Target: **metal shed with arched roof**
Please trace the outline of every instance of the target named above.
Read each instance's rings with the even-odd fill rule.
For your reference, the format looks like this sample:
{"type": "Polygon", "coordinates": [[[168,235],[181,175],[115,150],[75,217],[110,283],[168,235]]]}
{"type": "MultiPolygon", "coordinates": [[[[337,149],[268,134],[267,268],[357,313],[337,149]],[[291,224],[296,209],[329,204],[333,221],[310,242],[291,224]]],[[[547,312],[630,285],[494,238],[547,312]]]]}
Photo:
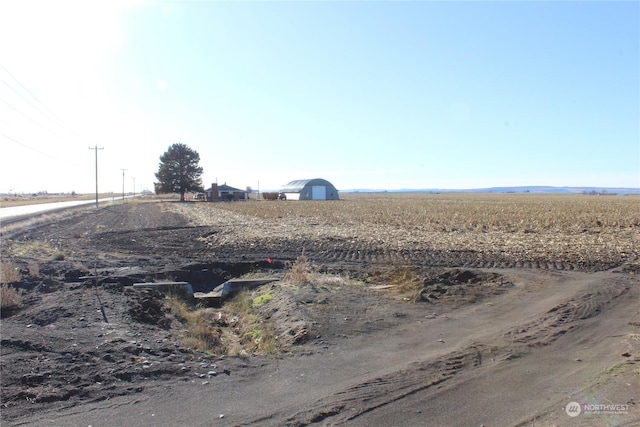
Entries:
{"type": "Polygon", "coordinates": [[[287,200],[339,200],[338,190],[328,181],[324,179],[317,178],[315,179],[307,179],[291,181],[280,192],[285,196],[287,200]]]}

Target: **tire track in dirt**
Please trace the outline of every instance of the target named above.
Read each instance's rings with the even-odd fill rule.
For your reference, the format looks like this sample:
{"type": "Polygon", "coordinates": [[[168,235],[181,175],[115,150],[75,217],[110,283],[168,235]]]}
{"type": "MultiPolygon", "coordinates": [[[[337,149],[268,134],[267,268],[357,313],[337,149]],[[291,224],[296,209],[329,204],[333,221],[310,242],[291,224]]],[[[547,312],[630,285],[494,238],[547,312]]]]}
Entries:
{"type": "Polygon", "coordinates": [[[555,306],[539,317],[506,332],[505,336],[514,343],[524,344],[528,347],[535,347],[548,345],[562,335],[579,326],[578,321],[585,320],[598,315],[614,300],[629,291],[631,285],[614,282],[597,286],[589,292],[580,295],[555,306]]]}
{"type": "Polygon", "coordinates": [[[463,350],[454,352],[434,360],[412,363],[405,368],[391,373],[373,378],[336,392],[313,403],[310,408],[297,412],[292,415],[274,414],[251,421],[247,425],[283,425],[295,427],[300,427],[321,422],[329,423],[333,425],[345,425],[362,415],[445,382],[461,372],[482,365],[482,346],[472,345],[463,350]],[[283,420],[279,421],[280,416],[287,417],[283,420]]]}
{"type": "Polygon", "coordinates": [[[575,271],[599,271],[617,267],[617,264],[605,263],[577,263],[560,260],[536,261],[518,261],[498,253],[466,251],[459,251],[428,249],[391,249],[364,243],[344,242],[311,241],[300,239],[272,239],[267,242],[257,241],[246,244],[231,243],[218,245],[214,242],[205,247],[196,248],[198,255],[204,259],[214,256],[216,261],[227,262],[252,261],[260,261],[267,256],[287,261],[294,261],[304,249],[306,255],[312,262],[329,267],[339,267],[344,264],[359,265],[359,270],[365,270],[372,265],[427,267],[473,268],[518,268],[542,270],[575,271]]]}
{"type": "Polygon", "coordinates": [[[610,310],[609,306],[631,289],[632,284],[616,281],[608,281],[598,284],[593,284],[576,295],[563,300],[547,309],[532,320],[526,320],[520,325],[499,333],[505,340],[493,341],[491,345],[476,342],[463,349],[436,358],[412,363],[388,374],[376,376],[345,387],[306,405],[306,409],[289,414],[285,411],[274,413],[248,423],[250,425],[284,425],[298,427],[319,423],[323,425],[346,425],[364,415],[437,386],[463,373],[469,373],[483,364],[483,356],[494,363],[521,357],[532,351],[534,347],[541,347],[551,344],[563,335],[575,329],[587,327],[584,322],[610,310]]]}

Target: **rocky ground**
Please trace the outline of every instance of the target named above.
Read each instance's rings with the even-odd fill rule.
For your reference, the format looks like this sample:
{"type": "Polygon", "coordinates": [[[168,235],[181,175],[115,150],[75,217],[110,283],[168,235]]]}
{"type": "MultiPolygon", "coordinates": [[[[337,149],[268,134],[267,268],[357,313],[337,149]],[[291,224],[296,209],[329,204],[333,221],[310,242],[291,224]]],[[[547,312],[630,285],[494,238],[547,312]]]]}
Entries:
{"type": "Polygon", "coordinates": [[[190,216],[184,204],[168,203],[118,203],[97,209],[83,208],[43,218],[2,225],[2,260],[12,262],[22,274],[11,286],[23,294],[22,308],[2,311],[2,424],[11,425],[615,425],[640,424],[640,291],[637,259],[580,265],[561,259],[518,263],[499,253],[460,252],[423,247],[399,251],[390,245],[330,238],[292,230],[291,225],[265,238],[251,238],[250,227],[262,227],[258,221],[222,211],[214,224],[190,216]],[[234,277],[273,277],[281,280],[254,290],[250,297],[269,295],[269,301],[253,310],[250,326],[230,303],[203,310],[219,344],[203,352],[185,341],[188,326],[160,292],[133,288],[132,283],[160,281],[188,281],[196,291],[206,291],[234,277]],[[613,403],[627,406],[615,413],[569,417],[564,409],[571,400],[581,403],[613,403]],[[309,281],[293,280],[291,266],[305,249],[309,281]],[[275,344],[266,350],[267,331],[275,344]]]}

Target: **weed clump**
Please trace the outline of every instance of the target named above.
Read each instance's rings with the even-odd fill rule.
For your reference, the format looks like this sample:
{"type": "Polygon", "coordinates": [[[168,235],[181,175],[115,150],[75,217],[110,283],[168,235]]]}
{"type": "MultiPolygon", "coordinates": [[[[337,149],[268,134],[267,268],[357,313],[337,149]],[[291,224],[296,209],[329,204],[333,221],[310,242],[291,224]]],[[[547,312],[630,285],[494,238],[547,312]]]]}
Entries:
{"type": "Polygon", "coordinates": [[[372,282],[391,286],[389,290],[391,294],[405,301],[416,303],[422,300],[423,281],[415,269],[408,267],[399,267],[379,272],[375,272],[371,278],[372,282]]]}
{"type": "Polygon", "coordinates": [[[237,295],[227,304],[227,308],[233,318],[237,319],[236,328],[239,335],[240,354],[254,353],[269,354],[274,354],[280,352],[280,345],[277,332],[272,323],[264,320],[256,310],[260,307],[273,299],[272,295],[266,294],[254,298],[247,292],[242,292],[237,295]]]}
{"type": "Polygon", "coordinates": [[[11,286],[3,284],[0,288],[0,316],[5,317],[12,314],[22,307],[23,303],[22,297],[20,293],[16,289],[11,286]]]}
{"type": "Polygon", "coordinates": [[[291,264],[289,272],[286,274],[285,279],[290,282],[296,285],[300,285],[304,284],[309,283],[310,279],[310,269],[309,262],[307,258],[303,248],[301,255],[291,264]]]}
{"type": "Polygon", "coordinates": [[[21,275],[20,271],[18,267],[14,262],[10,261],[2,261],[0,264],[0,284],[5,284],[19,282],[21,279],[21,275]]]}
{"type": "Polygon", "coordinates": [[[218,328],[214,327],[211,321],[205,316],[205,312],[199,308],[195,310],[190,308],[185,301],[177,297],[170,297],[170,309],[177,319],[186,325],[186,332],[181,336],[183,344],[187,347],[197,350],[208,352],[219,352],[224,349],[221,338],[221,332],[218,328]]]}
{"type": "Polygon", "coordinates": [[[265,295],[260,295],[253,299],[253,304],[252,302],[253,307],[259,307],[267,303],[273,299],[273,296],[270,294],[263,294],[265,295]]]}

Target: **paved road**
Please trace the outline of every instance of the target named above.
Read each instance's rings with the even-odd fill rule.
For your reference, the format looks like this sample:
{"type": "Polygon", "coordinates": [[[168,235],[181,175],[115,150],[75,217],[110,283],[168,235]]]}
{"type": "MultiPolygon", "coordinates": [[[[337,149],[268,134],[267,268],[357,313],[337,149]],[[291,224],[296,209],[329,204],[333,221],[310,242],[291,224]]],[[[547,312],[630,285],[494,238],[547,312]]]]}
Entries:
{"type": "MultiPolygon", "coordinates": [[[[0,221],[3,221],[45,212],[89,204],[94,204],[96,200],[83,200],[79,201],[72,201],[48,203],[33,204],[6,208],[0,208],[0,221]]],[[[114,197],[99,199],[99,203],[109,202],[114,201],[114,197]]],[[[115,200],[122,200],[120,198],[116,198],[115,200]]]]}

